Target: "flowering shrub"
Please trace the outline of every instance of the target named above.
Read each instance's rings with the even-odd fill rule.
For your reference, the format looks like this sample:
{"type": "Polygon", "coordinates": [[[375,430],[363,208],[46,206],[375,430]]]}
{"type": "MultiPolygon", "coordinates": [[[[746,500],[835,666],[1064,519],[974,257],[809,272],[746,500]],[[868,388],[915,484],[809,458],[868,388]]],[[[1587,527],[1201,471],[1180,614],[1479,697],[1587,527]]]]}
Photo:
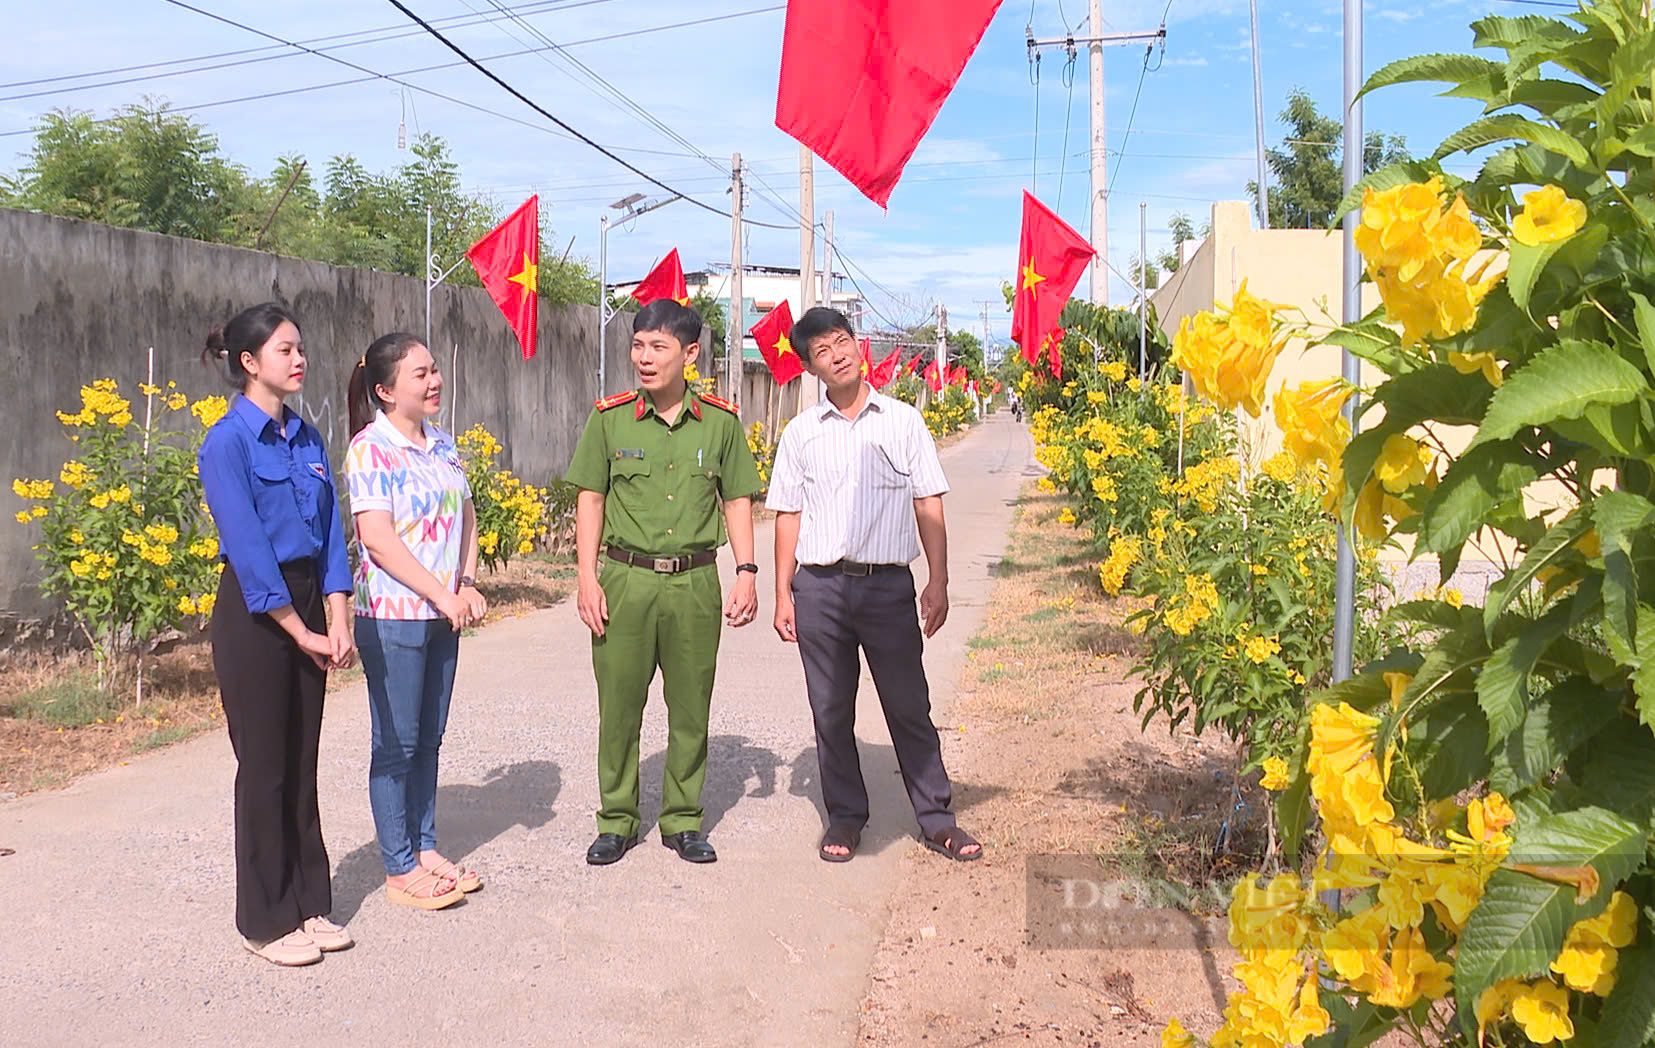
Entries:
{"type": "Polygon", "coordinates": [[[224,397],[208,397],[191,404],[171,381],[165,389],[141,384],[146,423],[135,424],[132,404],[113,380],[101,379],[81,388],[79,411],[56,413],[74,449],[55,480],[14,479],[12,491],[30,505],[15,514],[21,524],[39,523],[41,538],[34,548],[45,569],[42,591],[64,599],[65,608],[95,653],[100,688],[111,688],[123,657],[138,651],[162,631],[212,611],[220,566],[215,532],[205,509],[195,459],[204,432],[228,410],[224,397]],[[187,405],[201,425],[172,426],[187,405]]]}
{"type": "Polygon", "coordinates": [[[975,406],[967,393],[957,385],[947,385],[941,394],[931,394],[921,411],[929,430],[933,436],[942,436],[956,431],[976,420],[975,406]]]}
{"type": "Polygon", "coordinates": [[[456,438],[472,496],[477,523],[480,560],[492,571],[507,565],[512,556],[530,553],[549,533],[548,491],[527,484],[497,464],[496,458],[504,446],[483,426],[477,423],[456,438]]]}
{"type": "Polygon", "coordinates": [[[1446,582],[1471,542],[1498,552],[1504,570],[1482,605],[1418,600],[1392,612],[1415,630],[1391,652],[1317,698],[1302,756],[1285,756],[1282,777],[1312,797],[1325,842],[1315,876],[1243,881],[1231,907],[1230,937],[1244,957],[1215,1047],[1276,1048],[1328,1033],[1328,1043],[1369,1043],[1393,1033],[1423,1045],[1544,1044],[1578,1039],[1597,1048],[1632,1048],[1650,1041],[1655,968],[1651,953],[1651,814],[1655,809],[1655,484],[1655,225],[1649,73],[1655,34],[1647,8],[1631,0],[1600,0],[1560,18],[1487,16],[1474,24],[1477,45],[1505,52],[1503,59],[1433,55],[1399,61],[1376,73],[1366,88],[1433,79],[1498,111],[1449,136],[1432,159],[1389,167],[1366,180],[1359,247],[1384,303],[1382,312],[1323,338],[1363,356],[1383,377],[1364,399],[1373,416],[1354,439],[1327,423],[1318,391],[1307,391],[1289,437],[1303,457],[1332,462],[1341,514],[1368,534],[1413,534],[1416,551],[1437,555],[1446,582]],[[1440,170],[1444,155],[1500,145],[1470,182],[1440,170]],[[1342,910],[1328,910],[1313,892],[1340,891],[1342,910]],[[1562,498],[1534,498],[1542,480],[1562,498]]]}
{"type": "Polygon", "coordinates": [[[785,427],[785,422],[779,427],[774,441],[768,439],[764,424],[756,420],[746,430],[747,445],[754,458],[762,486],[767,489],[774,465],[774,461],[781,430],[785,427]]]}

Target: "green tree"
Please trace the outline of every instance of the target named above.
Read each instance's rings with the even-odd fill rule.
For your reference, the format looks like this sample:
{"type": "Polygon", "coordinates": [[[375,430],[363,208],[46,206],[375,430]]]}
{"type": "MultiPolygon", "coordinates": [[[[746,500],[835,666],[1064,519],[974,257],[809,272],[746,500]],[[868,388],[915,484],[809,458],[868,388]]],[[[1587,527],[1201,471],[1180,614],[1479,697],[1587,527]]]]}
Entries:
{"type": "Polygon", "coordinates": [[[1181,248],[1184,243],[1198,239],[1192,219],[1187,213],[1180,211],[1173,213],[1168,220],[1168,226],[1172,239],[1171,248],[1157,257],[1155,263],[1158,268],[1169,273],[1177,271],[1182,263],[1181,248]]]}
{"type": "Polygon", "coordinates": [[[247,205],[247,173],[218,154],[217,137],[182,115],[171,113],[166,103],[149,100],[123,108],[110,120],[97,121],[88,113],[61,109],[46,114],[22,170],[5,184],[4,202],[13,207],[202,240],[221,241],[234,237],[247,205]]]}
{"type": "MultiPolygon", "coordinates": [[[[1326,228],[1332,224],[1338,204],[1343,195],[1342,158],[1342,122],[1320,114],[1312,98],[1301,88],[1294,88],[1288,95],[1287,104],[1278,117],[1290,129],[1281,148],[1266,149],[1266,160],[1272,176],[1268,199],[1270,225],[1274,228],[1326,228]]],[[[1409,159],[1404,137],[1372,131],[1364,137],[1363,174],[1409,159]]],[[[1248,191],[1256,203],[1258,192],[1257,182],[1248,181],[1248,191]]]]}

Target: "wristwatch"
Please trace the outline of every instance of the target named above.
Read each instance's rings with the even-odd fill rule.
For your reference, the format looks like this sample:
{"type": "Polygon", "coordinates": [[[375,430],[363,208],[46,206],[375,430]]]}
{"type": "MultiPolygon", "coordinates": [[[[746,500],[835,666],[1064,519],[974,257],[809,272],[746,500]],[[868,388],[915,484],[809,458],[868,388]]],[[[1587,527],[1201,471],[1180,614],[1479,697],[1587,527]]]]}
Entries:
{"type": "Polygon", "coordinates": [[[735,569],[738,574],[742,572],[750,572],[756,575],[759,571],[758,565],[751,563],[737,564],[735,569]]]}
{"type": "Polygon", "coordinates": [[[458,580],[458,585],[464,587],[476,587],[476,581],[474,577],[467,575],[461,575],[458,580]]]}

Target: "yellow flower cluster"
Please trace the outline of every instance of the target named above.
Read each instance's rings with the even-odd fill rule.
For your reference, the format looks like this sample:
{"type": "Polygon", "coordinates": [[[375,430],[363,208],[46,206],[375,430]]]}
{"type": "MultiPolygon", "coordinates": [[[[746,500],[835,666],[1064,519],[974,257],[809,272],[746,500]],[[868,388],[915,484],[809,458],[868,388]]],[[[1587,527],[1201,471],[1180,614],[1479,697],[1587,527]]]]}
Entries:
{"type": "Polygon", "coordinates": [[[1267,476],[1281,483],[1291,483],[1296,479],[1298,471],[1298,465],[1293,455],[1284,451],[1270,457],[1261,465],[1261,471],[1267,476]]]}
{"type": "Polygon", "coordinates": [[[210,615],[216,602],[216,594],[208,593],[199,597],[193,598],[187,595],[180,596],[176,604],[176,609],[179,613],[187,615],[198,614],[203,616],[210,615]]]}
{"type": "Polygon", "coordinates": [[[1512,221],[1513,238],[1525,246],[1535,246],[1567,239],[1583,226],[1587,217],[1587,208],[1583,202],[1569,198],[1562,189],[1554,184],[1524,194],[1524,208],[1512,221]]]}
{"type": "Polygon", "coordinates": [[[1072,508],[1068,506],[1064,506],[1060,511],[1057,518],[1058,522],[1065,525],[1073,525],[1077,522],[1077,518],[1072,508]]]}
{"type": "Polygon", "coordinates": [[[1361,224],[1355,235],[1355,244],[1365,259],[1368,275],[1377,285],[1391,320],[1401,325],[1404,344],[1415,344],[1426,338],[1449,338],[1474,324],[1480,302],[1504,274],[1486,275],[1494,256],[1469,273],[1469,260],[1482,247],[1483,237],[1473,221],[1462,194],[1456,194],[1454,201],[1445,207],[1441,176],[1434,176],[1426,183],[1406,183],[1381,192],[1365,190],[1361,224]]]}
{"type": "Polygon", "coordinates": [[[1180,500],[1193,500],[1205,512],[1212,512],[1216,509],[1218,497],[1226,485],[1239,476],[1239,464],[1233,456],[1215,456],[1194,465],[1185,470],[1184,476],[1173,484],[1172,489],[1180,500]]]}
{"type": "Polygon", "coordinates": [[[24,499],[37,500],[42,500],[50,498],[55,489],[52,481],[48,480],[33,481],[19,478],[12,481],[12,489],[17,496],[24,499]]]}
{"type": "Polygon", "coordinates": [[[1136,537],[1124,536],[1114,540],[1110,545],[1109,555],[1099,566],[1099,580],[1105,591],[1112,595],[1118,595],[1123,587],[1131,569],[1140,559],[1142,551],[1142,542],[1136,537]]]}
{"type": "Polygon", "coordinates": [[[491,530],[479,536],[479,547],[482,553],[489,555],[493,555],[497,550],[499,542],[499,536],[497,531],[491,530]]]}
{"type": "Polygon", "coordinates": [[[190,411],[198,420],[204,428],[210,428],[228,413],[228,401],[223,396],[209,396],[197,401],[190,406],[190,411]]]}
{"type": "Polygon", "coordinates": [[[1163,614],[1163,621],[1178,636],[1188,636],[1196,627],[1209,618],[1217,608],[1218,596],[1215,584],[1210,576],[1190,574],[1185,576],[1185,589],[1180,602],[1163,614]]]}
{"type": "Polygon", "coordinates": [[[1093,495],[1103,503],[1113,503],[1117,501],[1118,493],[1112,476],[1107,473],[1100,472],[1093,475],[1091,484],[1093,495]]]}
{"type": "Polygon", "coordinates": [[[100,581],[110,579],[118,560],[114,554],[88,550],[79,558],[69,563],[69,570],[77,577],[84,577],[91,575],[100,581]]]}
{"type": "Polygon", "coordinates": [[[1301,466],[1308,467],[1321,462],[1331,471],[1337,471],[1345,447],[1350,439],[1350,427],[1340,412],[1353,390],[1341,379],[1335,378],[1316,382],[1303,382],[1290,391],[1284,383],[1273,403],[1277,423],[1282,430],[1284,447],[1301,466]]]}
{"type": "Polygon", "coordinates": [[[1112,360],[1100,364],[1099,371],[1104,377],[1112,381],[1119,382],[1125,381],[1127,376],[1127,367],[1124,361],[1112,360]]]}
{"type": "Polygon", "coordinates": [[[71,489],[78,490],[94,479],[94,473],[85,464],[75,460],[66,461],[61,469],[59,480],[71,489]]]}
{"type": "Polygon", "coordinates": [[[188,547],[188,551],[193,555],[205,560],[211,560],[217,557],[219,553],[219,543],[215,536],[206,536],[195,541],[188,547]]]}
{"type": "Polygon", "coordinates": [[[1267,790],[1278,791],[1286,788],[1291,782],[1288,765],[1284,759],[1278,756],[1265,757],[1262,763],[1260,785],[1267,790]]]}
{"type": "Polygon", "coordinates": [[[1242,652],[1253,664],[1262,664],[1282,651],[1278,636],[1251,635],[1242,642],[1242,652]]]}
{"type": "Polygon", "coordinates": [[[1217,312],[1205,311],[1183,320],[1175,337],[1171,361],[1189,373],[1196,389],[1228,411],[1240,405],[1256,419],[1263,410],[1266,381],[1286,340],[1274,315],[1286,307],[1259,299],[1248,292],[1244,279],[1227,311],[1222,305],[1217,312]]]}

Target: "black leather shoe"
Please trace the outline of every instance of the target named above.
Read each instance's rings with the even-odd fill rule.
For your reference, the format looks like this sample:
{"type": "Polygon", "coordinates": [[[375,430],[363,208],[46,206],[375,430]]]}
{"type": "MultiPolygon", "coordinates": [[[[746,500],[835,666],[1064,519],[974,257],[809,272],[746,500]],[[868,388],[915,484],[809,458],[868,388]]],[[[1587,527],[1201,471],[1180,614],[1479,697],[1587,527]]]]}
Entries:
{"type": "Polygon", "coordinates": [[[676,852],[682,860],[694,863],[711,863],[717,861],[717,854],[703,832],[698,830],[686,830],[678,833],[662,835],[662,843],[676,852]]]}
{"type": "Polygon", "coordinates": [[[640,842],[637,834],[624,838],[614,833],[600,833],[586,852],[586,862],[591,865],[599,866],[612,864],[619,861],[624,855],[640,842]]]}

